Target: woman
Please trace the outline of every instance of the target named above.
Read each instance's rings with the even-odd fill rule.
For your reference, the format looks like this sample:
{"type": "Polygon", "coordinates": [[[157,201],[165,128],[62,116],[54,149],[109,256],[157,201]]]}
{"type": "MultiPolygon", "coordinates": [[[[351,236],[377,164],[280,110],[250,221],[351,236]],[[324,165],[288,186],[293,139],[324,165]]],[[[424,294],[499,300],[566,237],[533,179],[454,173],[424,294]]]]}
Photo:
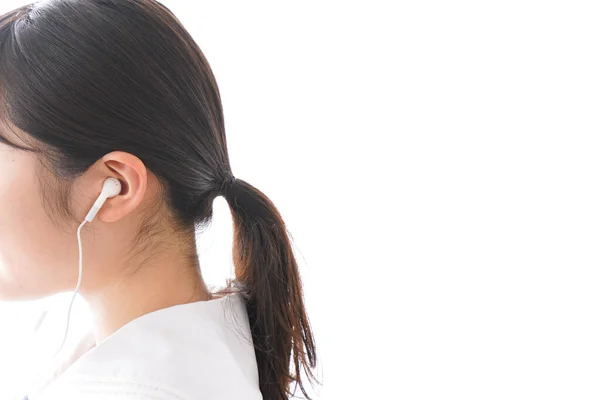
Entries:
{"type": "Polygon", "coordinates": [[[301,282],[286,227],[273,203],[260,191],[245,181],[233,177],[229,160],[219,91],[209,64],[195,42],[167,8],[152,0],[53,0],[24,6],[0,17],[0,295],[2,299],[31,299],[77,288],[93,312],[93,343],[84,346],[43,385],[29,393],[29,400],[66,399],[285,399],[297,384],[305,394],[301,371],[311,380],[316,361],[314,341],[304,307],[301,282]],[[202,279],[194,238],[195,229],[211,222],[213,199],[221,194],[227,199],[234,221],[234,261],[236,278],[224,289],[212,294],[202,279]],[[107,200],[91,223],[81,224],[108,178],[117,179],[121,189],[107,200]],[[83,245],[82,275],[77,273],[79,243],[83,245]]]}

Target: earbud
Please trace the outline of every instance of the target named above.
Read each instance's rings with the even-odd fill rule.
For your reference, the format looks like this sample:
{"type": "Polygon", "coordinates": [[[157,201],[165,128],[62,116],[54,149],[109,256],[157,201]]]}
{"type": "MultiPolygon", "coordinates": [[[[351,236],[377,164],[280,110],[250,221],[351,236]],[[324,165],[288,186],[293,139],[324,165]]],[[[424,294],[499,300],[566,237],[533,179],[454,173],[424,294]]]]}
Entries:
{"type": "Polygon", "coordinates": [[[88,222],[91,222],[95,217],[107,198],[112,198],[121,193],[121,184],[119,180],[113,177],[109,177],[104,181],[102,189],[100,194],[84,219],[88,222]]]}

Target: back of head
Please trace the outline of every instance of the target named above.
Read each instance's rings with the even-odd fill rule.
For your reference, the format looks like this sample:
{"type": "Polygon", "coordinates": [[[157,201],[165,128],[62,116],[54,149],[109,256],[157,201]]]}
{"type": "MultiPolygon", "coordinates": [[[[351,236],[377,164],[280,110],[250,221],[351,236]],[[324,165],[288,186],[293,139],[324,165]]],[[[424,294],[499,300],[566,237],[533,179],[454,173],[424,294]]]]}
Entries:
{"type": "Polygon", "coordinates": [[[2,17],[2,29],[0,33],[0,83],[2,87],[2,115],[17,127],[54,151],[51,158],[54,168],[67,178],[81,173],[101,156],[115,149],[135,153],[169,188],[173,209],[182,223],[207,217],[207,207],[198,207],[200,200],[210,198],[210,192],[216,194],[220,183],[231,175],[227,152],[220,96],[213,74],[200,49],[174,16],[161,4],[153,1],[91,0],[57,0],[40,2],[16,10],[2,17]]]}
{"type": "MultiPolygon", "coordinates": [[[[52,0],[38,2],[12,11],[0,17],[0,122],[4,130],[11,129],[32,147],[27,148],[3,138],[4,143],[22,150],[38,152],[42,163],[68,188],[71,182],[105,154],[117,149],[136,155],[159,180],[164,188],[164,201],[172,214],[174,223],[184,231],[204,223],[212,218],[212,202],[217,195],[225,195],[231,209],[234,222],[234,261],[236,273],[235,287],[245,295],[257,358],[261,390],[265,399],[282,399],[290,396],[292,383],[299,383],[304,393],[300,373],[303,368],[311,379],[316,362],[315,346],[304,306],[300,275],[285,225],[277,209],[265,194],[239,178],[229,186],[232,176],[227,148],[221,99],[214,75],[203,53],[175,16],[164,6],[154,0],[52,0]]],[[[71,215],[66,203],[61,211],[71,215]]]]}

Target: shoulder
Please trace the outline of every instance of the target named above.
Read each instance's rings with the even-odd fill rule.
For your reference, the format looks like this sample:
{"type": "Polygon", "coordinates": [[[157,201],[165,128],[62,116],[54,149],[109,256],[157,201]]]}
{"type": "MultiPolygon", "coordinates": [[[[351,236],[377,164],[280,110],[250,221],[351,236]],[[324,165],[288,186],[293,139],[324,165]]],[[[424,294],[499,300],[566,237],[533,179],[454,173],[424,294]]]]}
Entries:
{"type": "MultiPolygon", "coordinates": [[[[201,398],[216,399],[262,399],[259,388],[256,360],[245,305],[240,294],[233,294],[214,300],[180,305],[156,311],[131,322],[81,357],[60,376],[47,390],[62,394],[60,399],[70,399],[69,393],[76,393],[78,399],[109,399],[136,400],[140,399],[157,400],[189,400],[201,398]]],[[[56,397],[40,397],[40,400],[52,399],[56,397]]]]}
{"type": "Polygon", "coordinates": [[[85,376],[70,376],[56,381],[40,394],[35,396],[31,396],[26,400],[101,400],[105,399],[134,400],[194,400],[195,398],[174,388],[158,383],[147,382],[143,379],[139,381],[132,379],[116,379],[111,377],[85,376]]]}

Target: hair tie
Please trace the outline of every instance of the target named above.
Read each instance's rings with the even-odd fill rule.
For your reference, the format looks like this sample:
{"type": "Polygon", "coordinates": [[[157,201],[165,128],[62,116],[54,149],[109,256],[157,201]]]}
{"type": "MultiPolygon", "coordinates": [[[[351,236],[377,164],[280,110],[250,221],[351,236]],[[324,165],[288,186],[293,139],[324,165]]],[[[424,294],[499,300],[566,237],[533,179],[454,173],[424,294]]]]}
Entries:
{"type": "Polygon", "coordinates": [[[231,185],[235,183],[237,179],[236,178],[236,177],[232,175],[229,179],[225,179],[222,184],[220,194],[221,194],[226,197],[229,189],[231,185]]]}

